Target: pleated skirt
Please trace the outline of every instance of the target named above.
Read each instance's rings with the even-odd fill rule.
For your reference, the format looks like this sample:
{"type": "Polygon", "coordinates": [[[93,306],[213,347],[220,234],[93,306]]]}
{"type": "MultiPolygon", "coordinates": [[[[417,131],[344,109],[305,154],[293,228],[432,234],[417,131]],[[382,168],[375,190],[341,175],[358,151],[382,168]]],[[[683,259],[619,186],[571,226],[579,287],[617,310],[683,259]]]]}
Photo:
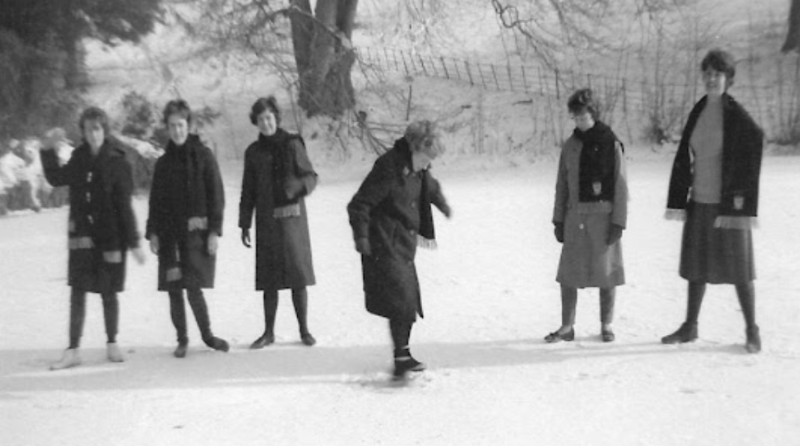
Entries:
{"type": "Polygon", "coordinates": [[[683,231],[679,272],[681,277],[689,281],[716,284],[737,284],[750,282],[755,279],[755,272],[752,235],[751,229],[737,229],[715,228],[714,223],[718,215],[718,204],[692,203],[688,205],[685,225],[683,231]]]}

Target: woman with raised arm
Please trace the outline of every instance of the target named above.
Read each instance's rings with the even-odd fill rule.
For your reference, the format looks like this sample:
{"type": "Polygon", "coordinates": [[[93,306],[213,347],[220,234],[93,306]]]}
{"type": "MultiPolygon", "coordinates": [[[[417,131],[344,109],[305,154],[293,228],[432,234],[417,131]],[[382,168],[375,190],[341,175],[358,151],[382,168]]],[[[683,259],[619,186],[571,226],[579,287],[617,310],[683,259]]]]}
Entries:
{"type": "Polygon", "coordinates": [[[143,264],[145,257],[139,245],[140,238],[131,201],[133,185],[131,167],[125,158],[125,152],[110,138],[109,121],[107,114],[101,108],[91,107],[83,111],[78,122],[84,142],[74,150],[68,162],[61,166],[57,152],[51,149],[41,151],[41,159],[47,181],[53,186],[68,186],[70,207],[68,226],[68,284],[71,288],[70,307],[69,345],[61,360],[51,365],[52,371],[80,365],[79,349],[85,318],[87,293],[99,293],[102,299],[107,341],[107,359],[112,362],[122,362],[124,358],[116,340],[119,317],[118,293],[124,290],[127,251],[131,250],[137,261],[143,264]]]}

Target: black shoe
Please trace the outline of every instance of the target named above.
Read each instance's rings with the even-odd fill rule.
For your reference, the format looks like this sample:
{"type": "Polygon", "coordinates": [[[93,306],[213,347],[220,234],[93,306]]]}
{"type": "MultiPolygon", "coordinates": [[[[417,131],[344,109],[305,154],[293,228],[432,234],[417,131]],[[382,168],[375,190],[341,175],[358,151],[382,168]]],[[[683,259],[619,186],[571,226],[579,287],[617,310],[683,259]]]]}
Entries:
{"type": "Polygon", "coordinates": [[[229,344],[223,339],[217,337],[213,337],[206,341],[205,340],[206,345],[211,348],[218,351],[227,352],[229,351],[229,344]]]}
{"type": "Polygon", "coordinates": [[[615,334],[611,328],[606,328],[608,329],[601,329],[601,337],[603,342],[613,342],[615,339],[615,334]]]}
{"type": "Polygon", "coordinates": [[[662,343],[667,344],[686,343],[695,341],[698,337],[698,328],[697,323],[692,323],[684,322],[677,331],[662,338],[662,343]]]}
{"type": "Polygon", "coordinates": [[[176,358],[183,358],[185,357],[187,353],[187,349],[188,345],[185,343],[179,343],[173,354],[176,358]]]}
{"type": "Polygon", "coordinates": [[[757,353],[761,351],[761,341],[759,327],[754,325],[753,327],[746,329],[746,340],[745,349],[750,353],[757,353]]]}
{"type": "Polygon", "coordinates": [[[562,341],[573,341],[575,333],[574,328],[570,328],[570,329],[567,333],[561,334],[558,331],[558,330],[547,335],[544,339],[547,343],[554,343],[562,341]]]}
{"type": "Polygon", "coordinates": [[[270,333],[265,333],[250,345],[250,349],[260,349],[266,346],[273,344],[275,340],[274,334],[270,333]]]}
{"type": "Polygon", "coordinates": [[[420,372],[426,370],[426,365],[423,363],[418,361],[414,358],[410,356],[407,356],[399,358],[395,358],[394,363],[394,367],[393,376],[396,378],[401,378],[405,376],[408,372],[420,372]]]}
{"type": "Polygon", "coordinates": [[[303,333],[305,334],[301,334],[301,341],[304,345],[308,346],[312,346],[316,344],[316,339],[309,333],[303,333]]]}

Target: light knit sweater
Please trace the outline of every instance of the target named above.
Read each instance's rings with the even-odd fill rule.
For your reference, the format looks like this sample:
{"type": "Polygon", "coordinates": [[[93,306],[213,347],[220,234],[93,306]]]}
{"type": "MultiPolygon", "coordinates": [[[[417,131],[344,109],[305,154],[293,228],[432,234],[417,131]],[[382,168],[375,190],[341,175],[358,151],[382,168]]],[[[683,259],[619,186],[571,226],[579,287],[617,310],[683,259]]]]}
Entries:
{"type": "Polygon", "coordinates": [[[723,130],[723,109],[720,101],[713,102],[709,101],[699,117],[690,139],[690,146],[693,156],[693,179],[691,192],[692,198],[695,202],[709,204],[720,204],[721,195],[723,130]]]}

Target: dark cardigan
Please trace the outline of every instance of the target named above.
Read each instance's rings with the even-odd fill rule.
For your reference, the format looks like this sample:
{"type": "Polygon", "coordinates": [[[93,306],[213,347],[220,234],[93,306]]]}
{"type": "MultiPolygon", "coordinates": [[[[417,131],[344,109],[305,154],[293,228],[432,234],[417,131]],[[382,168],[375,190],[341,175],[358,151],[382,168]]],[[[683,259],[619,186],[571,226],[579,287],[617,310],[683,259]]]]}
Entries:
{"type": "MultiPolygon", "coordinates": [[[[723,107],[723,122],[722,177],[721,200],[719,206],[719,215],[723,217],[756,217],[758,208],[760,170],[763,148],[764,133],[743,107],[726,93],[722,95],[723,107]],[[734,197],[743,197],[743,203],[738,209],[734,203],[734,197]]],[[[698,119],[707,102],[707,97],[703,97],[694,107],[690,113],[674,161],[670,180],[667,206],[668,210],[685,210],[690,199],[690,191],[693,180],[693,163],[689,142],[698,119]]]]}

